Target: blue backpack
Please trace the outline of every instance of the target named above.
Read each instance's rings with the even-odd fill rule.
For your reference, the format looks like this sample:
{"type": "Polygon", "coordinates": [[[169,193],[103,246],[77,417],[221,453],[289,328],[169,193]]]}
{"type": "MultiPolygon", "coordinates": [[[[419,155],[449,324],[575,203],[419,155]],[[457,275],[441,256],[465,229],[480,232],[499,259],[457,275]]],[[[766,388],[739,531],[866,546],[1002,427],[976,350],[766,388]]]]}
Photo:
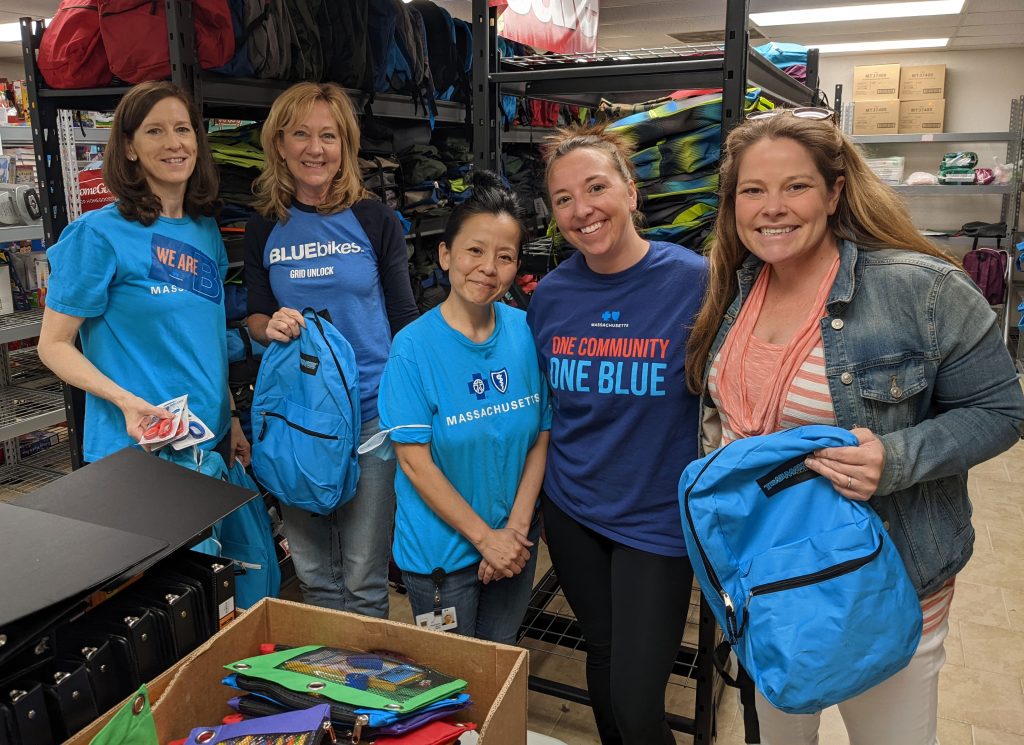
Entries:
{"type": "Polygon", "coordinates": [[[812,713],[862,693],[905,667],[916,651],[922,630],[921,607],[901,558],[876,513],[867,504],[842,497],[826,479],[809,470],[802,461],[818,448],[857,445],[852,433],[832,426],[810,425],[768,435],[737,440],[688,465],[681,476],[679,492],[684,538],[702,592],[738,659],[770,704],[788,713],[812,713]]]}
{"type": "Polygon", "coordinates": [[[310,307],[302,311],[306,324],[299,337],[289,343],[272,343],[264,355],[256,382],[251,412],[253,422],[252,465],[257,480],[284,504],[325,516],[354,497],[359,474],[357,447],[361,423],[357,365],[351,345],[333,325],[321,319],[310,307]]]}

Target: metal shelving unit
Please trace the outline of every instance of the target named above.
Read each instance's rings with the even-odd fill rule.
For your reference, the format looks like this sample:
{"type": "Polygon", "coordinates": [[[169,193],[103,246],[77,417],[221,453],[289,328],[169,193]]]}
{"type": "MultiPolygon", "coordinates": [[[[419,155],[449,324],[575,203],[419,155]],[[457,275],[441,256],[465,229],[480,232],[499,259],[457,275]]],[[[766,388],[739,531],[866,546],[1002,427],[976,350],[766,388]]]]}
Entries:
{"type": "MultiPolygon", "coordinates": [[[[1017,167],[1010,183],[981,185],[898,185],[891,187],[897,192],[908,196],[945,197],[996,195],[1001,198],[999,221],[1006,224],[1007,249],[1011,254],[1007,263],[1007,297],[1003,305],[1002,317],[1004,343],[1010,343],[1011,311],[1015,306],[1013,290],[1013,248],[1018,232],[1024,176],[1017,167]]],[[[1007,143],[1006,162],[1012,164],[1018,163],[1024,151],[1024,95],[1011,100],[1010,116],[1007,131],[982,132],[875,135],[850,135],[853,141],[866,147],[896,144],[955,143],[1007,143]]],[[[1010,350],[1021,366],[1020,352],[1015,347],[1010,350]]]]}
{"type": "Polygon", "coordinates": [[[29,225],[0,226],[0,244],[19,241],[41,239],[44,235],[44,226],[40,223],[29,225]]]}
{"type": "MultiPolygon", "coordinates": [[[[748,0],[726,0],[726,23],[721,44],[681,45],[653,49],[625,50],[574,55],[533,55],[522,57],[501,58],[497,51],[496,12],[485,0],[473,0],[473,139],[476,162],[485,168],[495,169],[503,136],[498,108],[503,93],[595,108],[602,98],[612,92],[624,103],[643,101],[682,88],[723,88],[723,135],[741,121],[744,114],[744,97],[747,84],[759,86],[769,98],[790,105],[806,105],[816,100],[815,90],[794,80],[748,46],[748,0]]],[[[807,80],[817,80],[818,51],[809,50],[807,80]]]]}
{"type": "Polygon", "coordinates": [[[26,311],[17,312],[0,317],[0,345],[5,345],[11,342],[38,336],[41,326],[43,309],[39,308],[33,308],[26,311]]]}

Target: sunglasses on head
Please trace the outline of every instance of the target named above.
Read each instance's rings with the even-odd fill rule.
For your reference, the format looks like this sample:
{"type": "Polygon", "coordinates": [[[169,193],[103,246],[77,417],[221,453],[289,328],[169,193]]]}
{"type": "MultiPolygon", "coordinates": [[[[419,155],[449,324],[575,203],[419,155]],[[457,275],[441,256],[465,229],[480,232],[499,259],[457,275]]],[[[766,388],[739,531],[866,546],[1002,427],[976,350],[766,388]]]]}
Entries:
{"type": "Polygon", "coordinates": [[[798,107],[794,108],[777,108],[761,111],[756,111],[749,113],[746,117],[747,120],[753,120],[769,118],[782,114],[788,114],[798,118],[802,118],[812,120],[834,120],[835,112],[829,109],[821,107],[798,107]]]}

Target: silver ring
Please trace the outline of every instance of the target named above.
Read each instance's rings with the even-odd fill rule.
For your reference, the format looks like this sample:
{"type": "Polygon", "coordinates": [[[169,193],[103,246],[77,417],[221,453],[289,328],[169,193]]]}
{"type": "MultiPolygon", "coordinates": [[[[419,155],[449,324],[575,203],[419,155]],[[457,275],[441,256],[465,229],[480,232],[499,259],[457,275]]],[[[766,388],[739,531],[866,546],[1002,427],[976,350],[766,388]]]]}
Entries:
{"type": "Polygon", "coordinates": [[[852,476],[848,476],[848,480],[847,487],[848,490],[853,488],[852,487],[853,480],[852,476]]]}

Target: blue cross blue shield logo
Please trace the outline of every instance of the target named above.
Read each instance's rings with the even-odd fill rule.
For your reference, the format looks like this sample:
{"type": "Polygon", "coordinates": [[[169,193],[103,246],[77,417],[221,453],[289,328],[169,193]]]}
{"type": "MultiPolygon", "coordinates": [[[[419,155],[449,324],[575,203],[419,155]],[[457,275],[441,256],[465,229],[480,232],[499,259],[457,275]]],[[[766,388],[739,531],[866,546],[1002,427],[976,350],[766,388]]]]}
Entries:
{"type": "Polygon", "coordinates": [[[491,383],[496,390],[503,394],[505,394],[508,388],[508,375],[507,368],[503,368],[499,370],[490,372],[490,379],[491,383]]]}
{"type": "Polygon", "coordinates": [[[490,386],[480,373],[474,373],[471,380],[468,384],[469,392],[471,395],[475,395],[478,400],[482,400],[486,398],[486,393],[490,386]]]}

